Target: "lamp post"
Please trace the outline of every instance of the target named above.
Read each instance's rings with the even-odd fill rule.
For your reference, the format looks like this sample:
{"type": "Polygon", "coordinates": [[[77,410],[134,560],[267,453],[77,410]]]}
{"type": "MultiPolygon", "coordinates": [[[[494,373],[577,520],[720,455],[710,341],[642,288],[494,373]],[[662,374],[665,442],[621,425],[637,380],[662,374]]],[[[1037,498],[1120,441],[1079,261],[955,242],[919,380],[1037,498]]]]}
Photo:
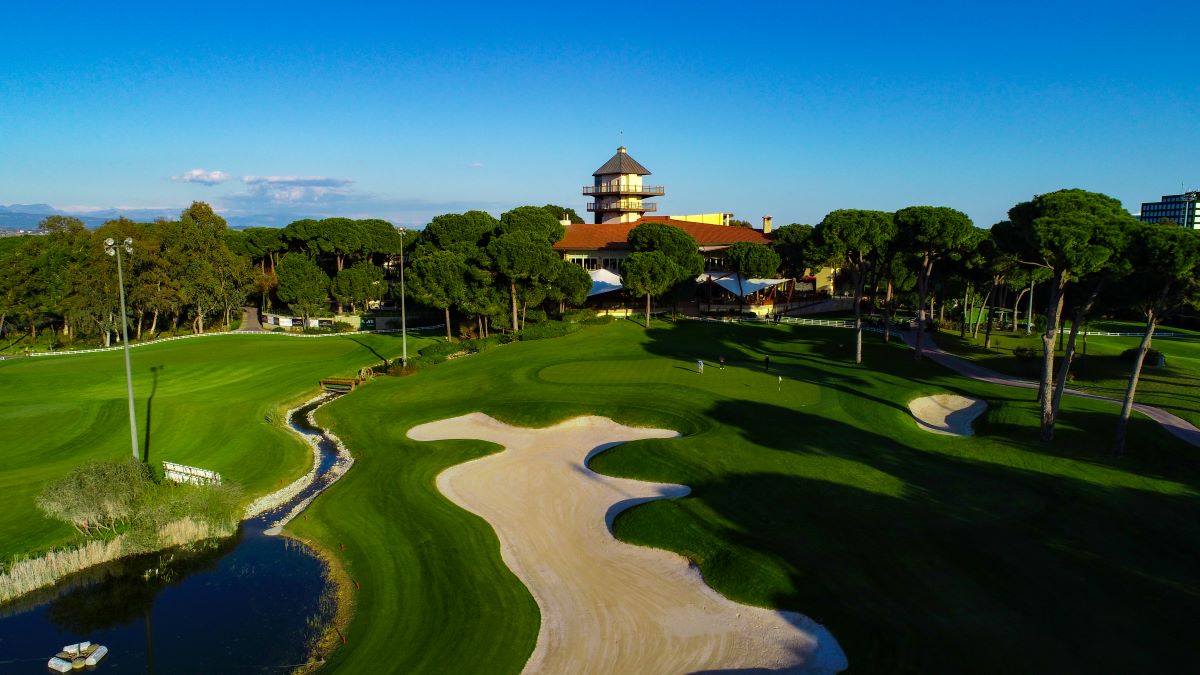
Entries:
{"type": "Polygon", "coordinates": [[[130,430],[133,457],[137,462],[140,458],[136,424],[136,417],[132,385],[125,302],[121,249],[124,249],[126,253],[132,253],[132,239],[128,237],[118,245],[111,237],[104,240],[105,250],[108,255],[116,257],[118,266],[119,292],[120,300],[122,339],[124,350],[125,369],[127,388],[130,430]]]}
{"type": "Polygon", "coordinates": [[[400,262],[401,299],[402,321],[402,368],[407,366],[406,320],[405,299],[404,252],[404,228],[400,227],[400,234],[401,241],[400,262]]]}

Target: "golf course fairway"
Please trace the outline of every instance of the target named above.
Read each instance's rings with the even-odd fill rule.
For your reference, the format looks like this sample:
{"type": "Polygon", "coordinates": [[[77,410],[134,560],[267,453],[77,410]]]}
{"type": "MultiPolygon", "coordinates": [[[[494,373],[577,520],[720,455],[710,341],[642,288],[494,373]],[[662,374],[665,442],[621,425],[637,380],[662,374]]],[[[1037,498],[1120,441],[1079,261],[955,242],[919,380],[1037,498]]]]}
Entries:
{"type": "Polygon", "coordinates": [[[353,580],[354,613],[326,667],[329,672],[366,672],[382,661],[395,672],[517,673],[532,654],[540,623],[536,602],[502,561],[498,539],[485,521],[457,507],[437,491],[436,477],[447,468],[500,450],[495,444],[469,440],[416,442],[405,435],[414,426],[480,411],[515,426],[542,427],[576,416],[598,415],[626,425],[676,430],[682,438],[637,440],[600,453],[588,466],[601,474],[689,486],[687,497],[643,503],[619,514],[613,526],[618,540],[677,552],[698,566],[708,585],[735,602],[804,613],[828,628],[845,650],[852,673],[993,672],[1119,672],[1187,670],[1200,656],[1188,628],[1200,614],[1200,508],[1196,452],[1139,415],[1131,422],[1129,453],[1118,459],[1107,452],[1117,410],[1111,404],[1066,398],[1054,444],[1038,442],[1038,410],[1029,392],[967,380],[874,335],[866,341],[863,366],[852,364],[853,333],[838,328],[686,322],[654,324],[649,332],[628,320],[552,339],[507,345],[400,378],[382,378],[325,407],[316,416],[346,442],[358,464],[288,529],[323,546],[353,580]],[[934,435],[917,428],[905,403],[919,396],[952,393],[988,402],[971,439],[934,435]],[[710,364],[697,374],[697,358],[710,364]]]}
{"type": "MultiPolygon", "coordinates": [[[[400,355],[400,336],[364,335],[305,338],[275,335],[214,335],[140,346],[130,351],[140,445],[152,466],[166,460],[212,469],[244,489],[247,500],[280,487],[308,470],[312,452],[283,425],[281,406],[317,391],[320,378],[355,375],[359,369],[400,355]],[[277,410],[280,414],[273,424],[266,419],[277,410]]],[[[0,450],[0,488],[4,508],[0,509],[0,561],[37,552],[72,541],[75,533],[68,525],[44,517],[33,502],[46,483],[61,477],[77,464],[96,459],[123,459],[131,455],[122,352],[116,350],[102,353],[48,356],[0,361],[0,434],[5,440],[0,450]]],[[[429,343],[432,339],[409,336],[410,351],[429,343]]]]}

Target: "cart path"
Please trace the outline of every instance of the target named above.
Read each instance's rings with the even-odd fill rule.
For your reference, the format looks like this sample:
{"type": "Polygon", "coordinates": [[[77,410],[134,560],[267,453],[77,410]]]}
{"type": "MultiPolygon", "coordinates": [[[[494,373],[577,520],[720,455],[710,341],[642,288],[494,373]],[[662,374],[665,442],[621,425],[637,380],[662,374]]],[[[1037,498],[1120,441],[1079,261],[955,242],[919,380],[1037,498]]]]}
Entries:
{"type": "Polygon", "coordinates": [[[533,594],[542,616],[536,646],[523,671],[527,673],[676,673],[738,669],[766,669],[827,675],[847,668],[846,656],[827,629],[804,615],[736,604],[707,586],[697,568],[676,553],[619,542],[611,535],[611,523],[618,512],[642,502],[687,495],[688,487],[602,476],[587,469],[588,458],[624,441],[679,436],[670,430],[625,427],[603,417],[578,417],[544,429],[512,427],[479,412],[414,427],[407,435],[415,440],[480,439],[503,445],[503,451],[446,469],[436,478],[437,487],[449,500],[487,520],[497,533],[504,561],[533,594]]]}
{"type": "MultiPolygon", "coordinates": [[[[926,332],[923,342],[923,355],[933,361],[966,377],[993,384],[1036,390],[1041,386],[1038,382],[1022,379],[997,372],[963,358],[944,351],[934,343],[930,334],[926,332]]],[[[1160,408],[1134,402],[1133,409],[1158,423],[1174,436],[1195,447],[1200,447],[1200,429],[1189,422],[1160,408]]],[[[1123,404],[1123,400],[1066,388],[1063,394],[1087,399],[1110,402],[1119,406],[1123,404]]],[[[915,348],[916,328],[914,325],[909,331],[902,332],[904,340],[908,346],[915,348]]]]}
{"type": "Polygon", "coordinates": [[[253,306],[245,306],[241,324],[237,332],[261,332],[265,331],[259,320],[258,308],[253,306]]]}

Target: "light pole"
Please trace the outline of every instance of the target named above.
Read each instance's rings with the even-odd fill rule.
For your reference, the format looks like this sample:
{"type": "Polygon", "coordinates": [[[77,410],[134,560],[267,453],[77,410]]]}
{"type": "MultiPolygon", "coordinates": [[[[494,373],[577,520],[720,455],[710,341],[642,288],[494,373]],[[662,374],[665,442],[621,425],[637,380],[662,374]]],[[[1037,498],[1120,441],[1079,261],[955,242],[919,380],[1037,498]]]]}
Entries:
{"type": "Polygon", "coordinates": [[[124,290],[123,285],[123,275],[121,255],[121,248],[127,253],[132,253],[132,239],[127,237],[121,244],[117,244],[112,238],[107,238],[104,243],[106,253],[117,258],[121,317],[122,339],[124,350],[125,367],[129,412],[130,431],[133,457],[136,461],[140,460],[139,446],[137,434],[135,409],[131,375],[124,290]]]}
{"type": "Polygon", "coordinates": [[[405,299],[404,262],[404,228],[400,228],[401,247],[400,256],[401,305],[402,313],[402,368],[407,366],[406,320],[405,299]]]}

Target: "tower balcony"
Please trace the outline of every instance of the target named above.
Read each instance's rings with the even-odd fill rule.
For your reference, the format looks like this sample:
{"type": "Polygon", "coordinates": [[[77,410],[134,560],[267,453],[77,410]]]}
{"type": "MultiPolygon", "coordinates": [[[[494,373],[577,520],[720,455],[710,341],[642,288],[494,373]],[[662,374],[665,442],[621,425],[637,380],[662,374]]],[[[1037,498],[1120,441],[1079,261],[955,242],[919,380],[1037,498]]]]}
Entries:
{"type": "Polygon", "coordinates": [[[657,212],[657,204],[650,202],[625,201],[608,204],[593,202],[587,204],[587,212],[657,212]]]}
{"type": "Polygon", "coordinates": [[[584,186],[581,193],[586,196],[615,195],[642,196],[661,196],[665,195],[665,187],[661,186],[633,186],[616,183],[606,183],[608,184],[584,186]]]}

